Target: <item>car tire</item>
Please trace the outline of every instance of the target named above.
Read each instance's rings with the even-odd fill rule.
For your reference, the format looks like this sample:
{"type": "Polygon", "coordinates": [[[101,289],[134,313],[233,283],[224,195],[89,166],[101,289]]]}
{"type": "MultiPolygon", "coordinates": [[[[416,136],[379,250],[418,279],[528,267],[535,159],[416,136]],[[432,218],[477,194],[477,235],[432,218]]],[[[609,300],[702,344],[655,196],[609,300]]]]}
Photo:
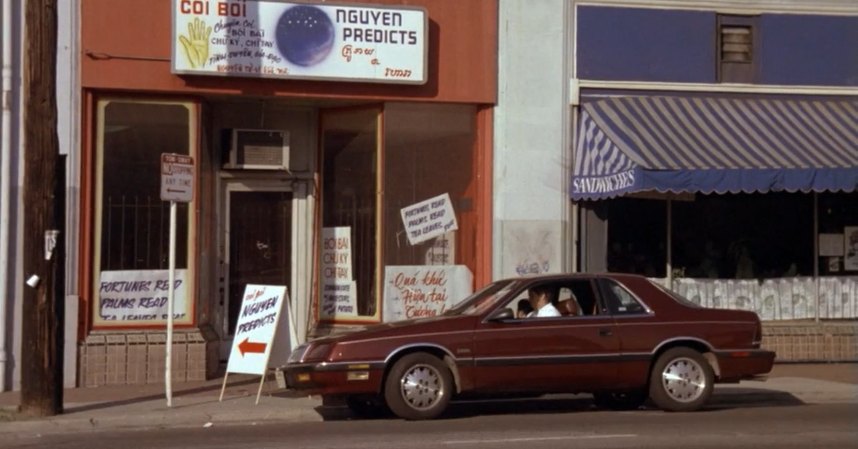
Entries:
{"type": "Polygon", "coordinates": [[[594,403],[598,408],[613,410],[635,410],[643,405],[647,398],[647,392],[645,389],[622,392],[601,392],[593,393],[594,403]]]}
{"type": "Polygon", "coordinates": [[[388,374],[385,384],[384,393],[385,401],[392,412],[403,419],[412,420],[432,419],[440,415],[447,407],[450,401],[453,389],[452,373],[443,361],[428,353],[413,353],[403,357],[395,363],[388,374]]]}
{"type": "Polygon", "coordinates": [[[373,395],[354,395],[346,397],[345,404],[355,417],[369,419],[382,417],[386,415],[388,411],[381,397],[373,395]]]}
{"type": "Polygon", "coordinates": [[[711,367],[702,354],[690,348],[684,347],[678,347],[667,350],[659,357],[652,368],[650,378],[650,397],[656,406],[666,411],[691,411],[700,409],[707,402],[713,391],[714,375],[711,367]]]}

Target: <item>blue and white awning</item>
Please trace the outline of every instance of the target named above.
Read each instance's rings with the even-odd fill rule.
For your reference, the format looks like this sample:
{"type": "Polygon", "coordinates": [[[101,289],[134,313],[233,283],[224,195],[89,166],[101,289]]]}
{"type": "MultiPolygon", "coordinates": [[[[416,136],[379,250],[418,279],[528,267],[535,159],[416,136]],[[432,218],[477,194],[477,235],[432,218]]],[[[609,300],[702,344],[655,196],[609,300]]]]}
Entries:
{"type": "Polygon", "coordinates": [[[619,96],[584,103],[581,110],[571,186],[573,200],[591,200],[609,198],[633,192],[651,191],[681,193],[723,193],[783,191],[855,191],[858,187],[858,100],[741,99],[709,97],[619,96]]]}

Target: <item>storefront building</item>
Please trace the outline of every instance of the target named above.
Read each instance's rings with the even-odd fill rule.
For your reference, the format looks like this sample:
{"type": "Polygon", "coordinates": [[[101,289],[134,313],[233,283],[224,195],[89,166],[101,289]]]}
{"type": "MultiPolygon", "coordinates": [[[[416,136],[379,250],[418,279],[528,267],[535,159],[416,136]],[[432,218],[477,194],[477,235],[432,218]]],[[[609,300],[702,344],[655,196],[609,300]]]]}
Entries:
{"type": "MultiPolygon", "coordinates": [[[[564,65],[548,66],[539,86],[565,94],[568,103],[552,116],[547,105],[543,112],[556,139],[538,143],[546,160],[539,168],[548,171],[553,164],[569,177],[562,187],[571,203],[540,212],[554,221],[555,234],[545,248],[566,248],[559,261],[566,271],[628,271],[657,279],[702,305],[753,310],[765,321],[767,346],[778,351],[780,360],[858,360],[858,272],[852,235],[858,228],[858,69],[852,49],[858,40],[858,8],[847,2],[694,2],[583,1],[554,3],[530,12],[518,2],[501,2],[501,20],[509,18],[538,36],[549,50],[567,55],[564,65]],[[547,27],[535,25],[553,11],[547,27]]],[[[500,85],[521,79],[510,65],[501,64],[500,85]]],[[[517,94],[500,92],[498,118],[514,116],[504,100],[517,94]]],[[[557,202],[558,188],[530,187],[557,202]]],[[[502,140],[497,138],[496,161],[510,157],[502,140]]],[[[503,234],[509,219],[495,231],[514,241],[515,235],[503,234]]],[[[499,265],[508,273],[517,266],[502,260],[499,265]]],[[[510,56],[525,59],[524,50],[510,56]]]]}
{"type": "Polygon", "coordinates": [[[492,110],[496,101],[497,5],[493,2],[448,2],[444,0],[317,3],[235,0],[180,0],[155,2],[99,0],[80,2],[81,147],[76,162],[80,168],[80,218],[75,275],[79,309],[78,385],[163,382],[169,223],[169,203],[160,199],[161,153],[174,153],[194,158],[193,201],[178,204],[173,359],[174,380],[211,378],[232,347],[244,289],[247,284],[286,285],[289,297],[289,327],[296,342],[361,325],[441,313],[452,301],[490,279],[492,110]]]}

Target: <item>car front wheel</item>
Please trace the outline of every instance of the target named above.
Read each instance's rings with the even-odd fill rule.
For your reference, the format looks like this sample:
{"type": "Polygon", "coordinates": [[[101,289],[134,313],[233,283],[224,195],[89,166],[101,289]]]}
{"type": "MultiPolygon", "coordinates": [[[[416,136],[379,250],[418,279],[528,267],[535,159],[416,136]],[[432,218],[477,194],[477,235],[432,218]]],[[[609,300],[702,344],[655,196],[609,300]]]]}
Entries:
{"type": "Polygon", "coordinates": [[[423,353],[413,353],[405,356],[396,362],[389,373],[385,385],[384,396],[388,406],[394,414],[402,418],[412,420],[431,419],[441,414],[449,404],[453,386],[452,375],[444,362],[431,354],[423,353]]]}
{"type": "Polygon", "coordinates": [[[707,402],[713,390],[714,376],[709,364],[700,353],[690,348],[678,347],[669,350],[661,355],[653,366],[650,379],[650,397],[657,407],[667,411],[691,411],[699,409],[707,402]]]}

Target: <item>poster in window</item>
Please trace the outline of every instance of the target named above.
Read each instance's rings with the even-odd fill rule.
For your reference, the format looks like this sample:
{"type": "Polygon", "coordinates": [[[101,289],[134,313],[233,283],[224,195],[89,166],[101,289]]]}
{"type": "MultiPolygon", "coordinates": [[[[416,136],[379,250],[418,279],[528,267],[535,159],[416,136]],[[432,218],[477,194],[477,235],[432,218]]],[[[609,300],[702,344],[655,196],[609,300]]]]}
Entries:
{"type": "Polygon", "coordinates": [[[843,234],[837,234],[821,233],[819,236],[818,247],[819,245],[819,257],[844,256],[844,238],[843,234]]]}
{"type": "Polygon", "coordinates": [[[450,265],[446,266],[432,265],[416,266],[385,266],[383,322],[389,322],[438,316],[472,293],[473,276],[466,265],[450,265]]]}
{"type": "Polygon", "coordinates": [[[352,263],[352,251],[351,228],[347,227],[327,227],[322,229],[322,288],[320,314],[322,319],[348,318],[357,316],[357,302],[356,283],[353,278],[352,263]]]}
{"type": "Polygon", "coordinates": [[[844,271],[858,271],[858,226],[848,226],[844,228],[844,241],[845,245],[844,254],[844,271]]]}
{"type": "MultiPolygon", "coordinates": [[[[101,271],[97,287],[97,299],[94,314],[94,325],[106,327],[134,327],[166,324],[168,308],[169,270],[120,270],[118,271],[101,271]]],[[[174,324],[192,324],[191,302],[188,298],[187,269],[176,269],[175,273],[174,302],[174,324]]]]}

